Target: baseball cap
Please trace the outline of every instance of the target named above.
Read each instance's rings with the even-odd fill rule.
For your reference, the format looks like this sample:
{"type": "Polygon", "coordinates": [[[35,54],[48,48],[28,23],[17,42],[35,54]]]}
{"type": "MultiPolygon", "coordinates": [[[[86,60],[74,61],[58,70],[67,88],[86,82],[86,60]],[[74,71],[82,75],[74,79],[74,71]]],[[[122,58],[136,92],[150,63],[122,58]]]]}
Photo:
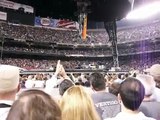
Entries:
{"type": "Polygon", "coordinates": [[[155,87],[156,89],[156,84],[153,77],[150,75],[143,74],[139,74],[139,76],[138,74],[136,78],[143,84],[143,85],[145,89],[145,95],[152,95],[154,91],[155,87]]]}
{"type": "Polygon", "coordinates": [[[156,64],[152,65],[149,69],[145,70],[151,74],[149,75],[156,76],[154,77],[158,76],[157,77],[160,76],[160,64],[156,64]]]}
{"type": "Polygon", "coordinates": [[[19,83],[19,68],[14,66],[6,65],[0,65],[0,92],[5,91],[10,91],[16,89],[19,83]]]}
{"type": "Polygon", "coordinates": [[[74,85],[74,83],[70,80],[66,79],[62,81],[59,86],[59,91],[60,95],[63,95],[66,90],[74,85]]]}

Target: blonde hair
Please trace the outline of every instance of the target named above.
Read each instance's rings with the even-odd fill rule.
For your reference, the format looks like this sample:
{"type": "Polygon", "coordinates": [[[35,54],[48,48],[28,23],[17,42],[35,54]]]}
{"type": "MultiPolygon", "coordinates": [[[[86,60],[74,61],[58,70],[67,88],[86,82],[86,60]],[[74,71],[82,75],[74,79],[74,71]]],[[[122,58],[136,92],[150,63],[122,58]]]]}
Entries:
{"type": "Polygon", "coordinates": [[[74,86],[70,88],[64,93],[60,102],[60,106],[62,111],[62,119],[65,120],[100,120],[100,119],[97,112],[96,113],[96,108],[95,110],[94,104],[91,98],[84,90],[82,86],[74,86]]]}

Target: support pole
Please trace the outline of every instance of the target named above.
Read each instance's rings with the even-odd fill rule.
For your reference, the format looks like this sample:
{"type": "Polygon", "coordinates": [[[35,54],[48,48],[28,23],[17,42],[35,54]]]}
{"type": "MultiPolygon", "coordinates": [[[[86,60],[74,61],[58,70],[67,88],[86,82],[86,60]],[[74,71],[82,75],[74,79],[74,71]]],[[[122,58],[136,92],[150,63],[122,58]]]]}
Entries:
{"type": "Polygon", "coordinates": [[[118,54],[117,41],[117,29],[116,20],[109,22],[104,22],[104,25],[109,37],[109,41],[112,43],[112,49],[113,63],[113,67],[118,68],[119,66],[118,54]]]}
{"type": "Polygon", "coordinates": [[[2,37],[1,46],[1,60],[3,60],[3,55],[4,43],[4,37],[2,37]]]}

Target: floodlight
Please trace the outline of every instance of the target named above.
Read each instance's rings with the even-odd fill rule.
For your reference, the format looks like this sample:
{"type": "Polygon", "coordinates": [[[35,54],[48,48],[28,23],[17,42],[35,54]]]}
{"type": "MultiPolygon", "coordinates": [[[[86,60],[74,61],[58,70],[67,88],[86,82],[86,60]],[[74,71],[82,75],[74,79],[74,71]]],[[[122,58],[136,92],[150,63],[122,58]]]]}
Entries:
{"type": "Polygon", "coordinates": [[[144,5],[139,8],[132,11],[128,14],[126,18],[128,19],[132,19],[136,20],[141,19],[146,19],[153,16],[153,15],[157,15],[155,14],[160,13],[160,3],[158,0],[157,2],[149,3],[151,4],[144,5]]]}

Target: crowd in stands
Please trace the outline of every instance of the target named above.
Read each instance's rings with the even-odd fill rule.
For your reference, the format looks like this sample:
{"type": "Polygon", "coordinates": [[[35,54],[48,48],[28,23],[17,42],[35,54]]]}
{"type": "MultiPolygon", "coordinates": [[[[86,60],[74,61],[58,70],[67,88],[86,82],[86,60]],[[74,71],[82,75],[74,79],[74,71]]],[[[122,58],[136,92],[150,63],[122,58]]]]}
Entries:
{"type": "MultiPolygon", "coordinates": [[[[5,64],[17,66],[22,68],[30,70],[31,69],[54,69],[53,65],[54,67],[56,63],[56,61],[54,60],[41,60],[29,59],[11,58],[5,58],[2,60],[0,60],[1,64],[5,64]]],[[[79,61],[81,60],[77,60],[63,61],[62,59],[62,64],[64,65],[65,69],[109,69],[113,66],[113,62],[111,58],[110,59],[104,60],[85,60],[79,61]]],[[[122,70],[127,71],[125,70],[129,70],[132,68],[142,71],[144,69],[152,65],[153,64],[160,63],[160,58],[159,56],[155,57],[150,57],[152,56],[144,55],[146,56],[142,56],[139,58],[133,58],[135,57],[129,58],[119,59],[120,66],[122,70]]]]}
{"type": "MultiPolygon", "coordinates": [[[[69,61],[62,60],[57,62],[56,60],[38,60],[32,59],[10,58],[5,57],[0,60],[0,63],[5,65],[0,65],[0,120],[160,120],[160,56],[151,56],[143,54],[138,57],[133,56],[119,59],[120,68],[128,73],[118,73],[114,71],[106,73],[102,73],[98,72],[94,73],[73,73],[67,74],[66,69],[91,69],[95,70],[100,69],[110,69],[113,65],[112,59],[94,60],[67,60],[69,61]],[[20,71],[18,67],[30,70],[36,69],[54,70],[54,73],[39,73],[20,75],[20,71]]],[[[64,30],[58,30],[46,28],[12,24],[10,23],[0,22],[0,37],[12,38],[16,40],[24,41],[28,40],[33,41],[72,44],[106,44],[109,39],[107,33],[104,31],[88,31],[87,40],[83,41],[78,37],[78,31],[64,30]]],[[[118,30],[118,42],[125,42],[157,38],[160,37],[160,23],[158,20],[157,22],[129,28],[118,30]]],[[[29,48],[17,47],[6,47],[5,45],[4,50],[6,51],[38,53],[47,54],[66,55],[79,54],[91,56],[100,55],[111,55],[111,50],[90,50],[86,51],[80,50],[69,50],[47,49],[28,47],[29,48]]],[[[130,49],[119,49],[119,54],[124,54],[159,50],[160,44],[155,44],[143,45],[143,44],[136,47],[129,46],[130,49]]]]}
{"type": "MultiPolygon", "coordinates": [[[[42,53],[48,54],[65,55],[76,55],[93,56],[102,55],[111,56],[112,54],[112,50],[110,49],[102,49],[94,50],[96,49],[84,50],[75,50],[77,49],[69,50],[60,50],[52,48],[45,49],[43,48],[27,47],[14,47],[4,46],[3,50],[4,49],[6,51],[24,52],[33,53],[37,53],[44,54],[42,53]]],[[[123,47],[119,48],[118,46],[118,51],[119,55],[128,54],[128,55],[131,54],[143,52],[148,52],[159,51],[160,45],[159,43],[152,43],[148,44],[142,44],[138,45],[132,44],[132,46],[127,45],[122,48],[123,47]]]]}
{"type": "Polygon", "coordinates": [[[111,50],[102,50],[104,49],[96,50],[65,50],[49,49],[41,49],[32,47],[32,48],[16,47],[9,47],[5,46],[4,49],[4,50],[9,51],[13,51],[18,52],[16,51],[23,52],[38,53],[52,54],[61,55],[73,55],[71,54],[76,55],[86,55],[90,56],[99,55],[111,55],[111,50]]]}
{"type": "Polygon", "coordinates": [[[151,43],[147,44],[141,43],[138,45],[131,44],[133,45],[131,46],[128,45],[128,48],[127,45],[125,49],[121,48],[118,49],[120,55],[122,54],[126,54],[130,55],[128,54],[139,53],[150,52],[159,51],[160,45],[159,43],[151,43]]]}
{"type": "MultiPolygon", "coordinates": [[[[13,65],[16,66],[26,69],[30,70],[31,69],[54,69],[53,65],[54,66],[56,65],[56,61],[54,60],[42,60],[26,59],[10,58],[5,58],[2,60],[0,60],[1,62],[1,64],[13,65]]],[[[63,65],[65,68],[66,69],[93,69],[100,68],[98,67],[102,65],[106,66],[104,65],[109,65],[109,60],[108,62],[104,61],[87,61],[89,60],[81,61],[75,60],[71,60],[69,61],[62,61],[63,65]]],[[[111,65],[110,66],[111,68],[111,65]]]]}
{"type": "Polygon", "coordinates": [[[58,61],[55,68],[55,72],[47,75],[51,77],[43,79],[44,74],[38,74],[34,76],[27,76],[25,75],[20,77],[19,74],[20,73],[19,68],[14,66],[2,65],[0,67],[0,119],[3,120],[64,120],[129,120],[160,120],[160,78],[160,64],[156,64],[151,66],[147,71],[146,69],[146,74],[142,74],[138,72],[131,71],[128,73],[123,74],[114,72],[110,73],[103,73],[97,72],[86,75],[82,73],[79,75],[73,75],[72,78],[66,73],[61,61],[58,61]],[[20,87],[20,83],[22,86],[28,88],[24,90],[20,87]],[[25,78],[26,77],[26,80],[22,79],[22,77],[25,78]]]}
{"type": "Polygon", "coordinates": [[[158,56],[153,58],[146,55],[147,56],[141,56],[141,58],[140,59],[134,58],[133,58],[129,60],[124,60],[120,61],[121,68],[125,70],[130,70],[130,68],[134,68],[134,69],[142,71],[147,68],[154,64],[160,63],[160,57],[158,56]]]}
{"type": "MultiPolygon", "coordinates": [[[[107,33],[104,31],[88,31],[88,35],[87,40],[83,41],[83,40],[78,39],[78,31],[64,30],[58,30],[46,28],[38,27],[26,26],[22,25],[18,25],[7,23],[1,22],[0,25],[1,31],[0,35],[2,35],[6,37],[24,41],[27,40],[42,42],[64,43],[71,44],[90,44],[92,43],[97,44],[101,43],[102,44],[106,44],[109,39],[107,33]]],[[[117,37],[118,35],[118,42],[122,42],[135,41],[139,40],[150,39],[160,37],[159,32],[160,34],[160,23],[158,20],[157,22],[134,27],[130,28],[122,29],[123,30],[118,30],[117,37]]]]}
{"type": "MultiPolygon", "coordinates": [[[[64,69],[110,69],[113,65],[112,59],[103,60],[99,61],[95,60],[90,61],[88,60],[81,61],[77,60],[62,61],[48,60],[20,59],[21,58],[3,58],[0,62],[2,64],[12,65],[29,70],[34,69],[50,69],[56,72],[53,74],[45,73],[41,74],[23,75],[19,76],[19,69],[12,66],[0,66],[0,120],[76,120],[129,120],[160,120],[160,106],[160,94],[160,79],[159,81],[160,73],[160,65],[153,66],[148,70],[144,71],[151,74],[149,75],[141,74],[138,72],[131,71],[130,73],[122,74],[117,74],[116,72],[103,74],[99,73],[86,74],[82,73],[78,74],[67,74],[64,69]],[[22,91],[25,89],[32,89],[30,90],[22,91]],[[35,90],[37,88],[40,90],[35,90]]],[[[0,35],[9,38],[22,41],[31,40],[29,41],[47,42],[71,44],[106,44],[109,39],[107,33],[104,31],[88,31],[87,40],[83,41],[78,37],[78,31],[64,30],[57,30],[53,29],[12,24],[1,22],[0,25],[1,30],[0,35]]],[[[152,39],[160,37],[160,22],[118,30],[118,42],[126,42],[139,40],[152,39]]],[[[111,50],[90,50],[86,51],[80,50],[65,50],[39,49],[31,47],[27,48],[17,47],[8,47],[4,46],[4,51],[13,51],[48,54],[65,55],[72,55],[72,54],[93,56],[98,55],[111,55],[111,50]]],[[[141,58],[128,58],[120,59],[120,67],[124,70],[128,70],[133,69],[142,71],[147,68],[156,63],[160,63],[160,57],[158,56],[153,58],[144,54],[141,58]]],[[[137,48],[131,46],[130,49],[119,49],[119,54],[124,54],[159,50],[160,44],[152,44],[143,46],[137,46],[137,48]]]]}

